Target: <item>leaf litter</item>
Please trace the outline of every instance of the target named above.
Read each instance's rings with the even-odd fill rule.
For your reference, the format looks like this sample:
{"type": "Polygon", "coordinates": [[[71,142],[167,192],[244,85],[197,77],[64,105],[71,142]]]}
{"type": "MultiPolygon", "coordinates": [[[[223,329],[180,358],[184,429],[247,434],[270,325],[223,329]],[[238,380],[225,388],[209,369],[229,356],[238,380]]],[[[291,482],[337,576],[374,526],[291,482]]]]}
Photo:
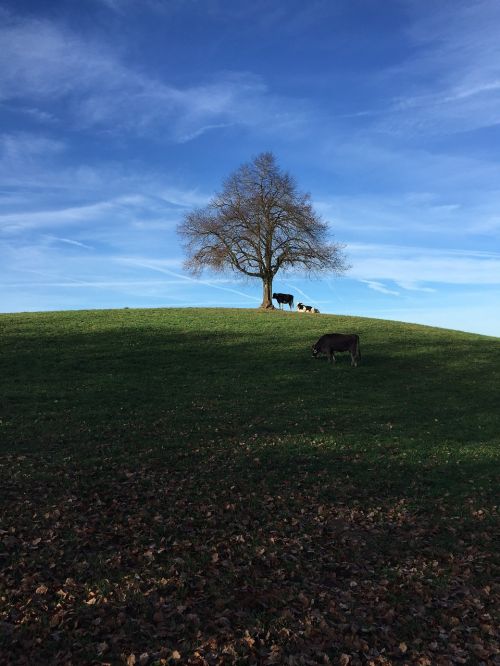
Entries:
{"type": "Polygon", "coordinates": [[[138,449],[133,467],[127,459],[113,456],[78,463],[70,457],[52,461],[44,454],[4,457],[1,469],[5,500],[2,504],[0,539],[0,662],[12,664],[84,664],[350,664],[496,664],[499,658],[498,628],[499,570],[493,538],[498,508],[471,503],[466,511],[458,514],[455,506],[438,501],[431,512],[413,505],[404,497],[365,495],[363,501],[353,499],[352,487],[325,473],[308,474],[301,470],[273,483],[258,448],[246,447],[246,462],[237,474],[224,447],[218,452],[199,448],[195,464],[189,465],[181,453],[164,454],[161,461],[138,449]]]}

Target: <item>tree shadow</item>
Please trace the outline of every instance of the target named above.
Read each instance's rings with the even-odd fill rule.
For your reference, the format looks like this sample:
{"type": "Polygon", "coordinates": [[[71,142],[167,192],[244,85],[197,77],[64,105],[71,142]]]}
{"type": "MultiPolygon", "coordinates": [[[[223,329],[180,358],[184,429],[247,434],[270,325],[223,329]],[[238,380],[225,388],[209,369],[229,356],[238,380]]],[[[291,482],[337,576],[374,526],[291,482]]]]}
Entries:
{"type": "Polygon", "coordinates": [[[68,435],[82,439],[82,434],[72,430],[81,422],[95,429],[112,427],[119,438],[135,422],[140,431],[156,423],[153,438],[159,437],[158,425],[165,420],[165,438],[181,430],[202,436],[215,430],[236,435],[251,428],[276,435],[306,434],[315,435],[332,423],[342,437],[379,436],[385,427],[395,434],[423,439],[449,436],[458,441],[497,436],[499,423],[495,416],[499,399],[499,347],[474,340],[449,348],[448,342],[407,346],[389,341],[363,345],[361,366],[351,369],[349,355],[342,354],[334,366],[311,357],[309,343],[295,338],[285,344],[267,334],[239,335],[229,331],[166,333],[162,330],[140,330],[123,328],[106,332],[53,335],[4,357],[10,372],[2,398],[2,411],[7,422],[11,419],[49,438],[68,435]]]}
{"type": "MultiPolygon", "coordinates": [[[[490,585],[494,563],[492,541],[496,470],[491,452],[498,438],[500,344],[471,339],[450,346],[445,334],[430,340],[362,337],[362,365],[352,369],[346,355],[333,367],[310,357],[316,332],[298,330],[287,336],[229,331],[166,331],[122,326],[119,330],[46,335],[19,343],[14,337],[5,341],[2,401],[2,518],[7,527],[0,540],[5,592],[0,647],[15,660],[36,653],[40,663],[94,662],[98,645],[112,664],[133,653],[179,652],[183,663],[236,663],[295,663],[324,663],[348,653],[360,662],[381,654],[394,661],[426,659],[426,646],[433,644],[432,659],[448,658],[451,634],[468,659],[475,660],[469,637],[478,633],[478,608],[487,615],[495,602],[490,585]]],[[[485,651],[494,639],[484,630],[485,651]]]]}

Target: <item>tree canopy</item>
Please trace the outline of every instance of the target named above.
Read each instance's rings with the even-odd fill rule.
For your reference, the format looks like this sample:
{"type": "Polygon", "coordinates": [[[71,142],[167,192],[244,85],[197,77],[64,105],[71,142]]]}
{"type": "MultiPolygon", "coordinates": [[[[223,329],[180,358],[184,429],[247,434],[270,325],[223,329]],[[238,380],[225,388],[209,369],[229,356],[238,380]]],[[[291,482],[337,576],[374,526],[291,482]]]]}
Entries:
{"type": "Polygon", "coordinates": [[[215,195],[206,206],[189,212],[178,227],[178,231],[184,242],[186,254],[185,268],[194,274],[199,274],[204,268],[218,271],[231,270],[249,277],[261,278],[263,285],[262,308],[272,308],[272,281],[280,269],[298,269],[310,273],[329,272],[340,274],[347,269],[341,244],[329,242],[329,227],[313,209],[309,193],[299,193],[294,178],[280,169],[273,154],[265,151],[240,167],[224,182],[221,192],[215,195]]]}

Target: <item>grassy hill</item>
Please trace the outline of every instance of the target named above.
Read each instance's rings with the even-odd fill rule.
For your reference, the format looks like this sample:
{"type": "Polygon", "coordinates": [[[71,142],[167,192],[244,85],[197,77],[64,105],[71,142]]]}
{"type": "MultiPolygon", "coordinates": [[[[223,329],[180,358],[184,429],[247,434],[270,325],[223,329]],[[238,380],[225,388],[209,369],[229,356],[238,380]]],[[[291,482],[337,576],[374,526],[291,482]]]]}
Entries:
{"type": "Polygon", "coordinates": [[[500,423],[500,339],[434,328],[362,318],[228,309],[156,309],[0,315],[0,564],[0,647],[13,663],[313,663],[466,663],[488,663],[497,648],[492,614],[499,591],[494,586],[495,548],[492,541],[497,520],[500,423]],[[357,332],[361,339],[362,365],[352,369],[345,354],[334,367],[311,357],[310,346],[325,332],[357,332]]]}

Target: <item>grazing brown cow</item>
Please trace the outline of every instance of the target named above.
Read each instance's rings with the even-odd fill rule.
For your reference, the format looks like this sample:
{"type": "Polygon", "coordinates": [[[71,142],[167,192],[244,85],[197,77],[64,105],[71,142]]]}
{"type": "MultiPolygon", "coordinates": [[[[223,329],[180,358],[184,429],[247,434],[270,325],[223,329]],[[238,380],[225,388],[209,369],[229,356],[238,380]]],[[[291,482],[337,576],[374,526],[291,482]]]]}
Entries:
{"type": "Polygon", "coordinates": [[[351,366],[356,367],[358,362],[361,358],[359,342],[359,336],[356,334],[344,334],[332,333],[323,335],[312,347],[312,353],[313,357],[317,358],[319,354],[326,354],[331,363],[336,363],[335,352],[341,352],[348,351],[351,355],[351,366]]]}

